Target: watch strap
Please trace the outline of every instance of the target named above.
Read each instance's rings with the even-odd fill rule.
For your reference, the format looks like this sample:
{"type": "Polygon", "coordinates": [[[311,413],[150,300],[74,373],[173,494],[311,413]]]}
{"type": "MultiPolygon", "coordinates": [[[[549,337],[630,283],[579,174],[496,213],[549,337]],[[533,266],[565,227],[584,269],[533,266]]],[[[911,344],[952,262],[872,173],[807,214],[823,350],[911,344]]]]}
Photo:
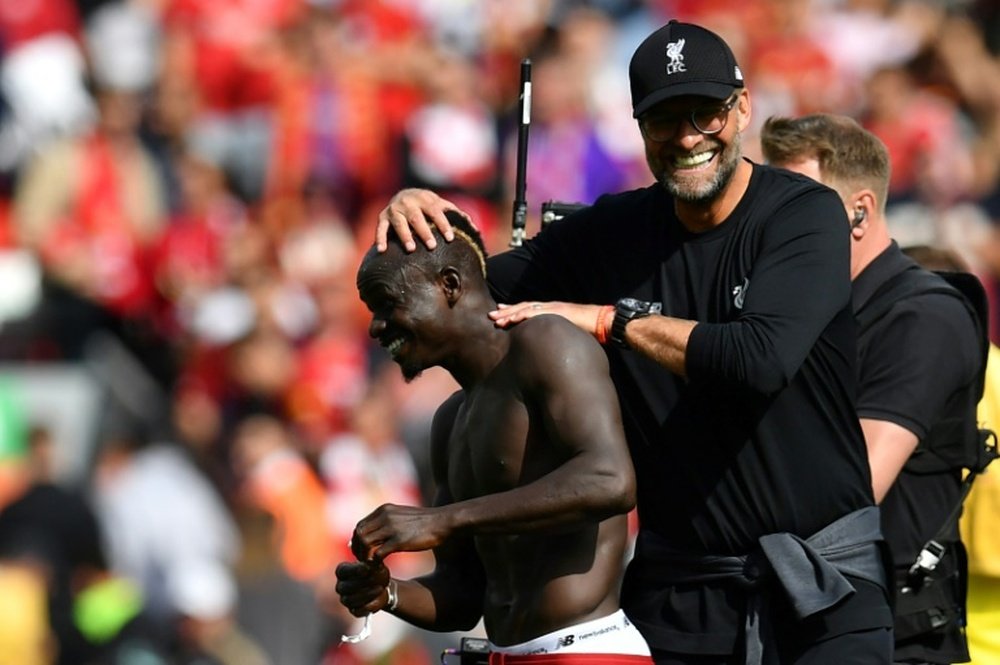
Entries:
{"type": "Polygon", "coordinates": [[[622,298],[615,305],[614,317],[612,322],[610,338],[613,343],[621,348],[630,348],[625,339],[625,329],[628,323],[633,320],[646,317],[661,311],[662,305],[657,302],[640,301],[632,298],[622,298]]]}

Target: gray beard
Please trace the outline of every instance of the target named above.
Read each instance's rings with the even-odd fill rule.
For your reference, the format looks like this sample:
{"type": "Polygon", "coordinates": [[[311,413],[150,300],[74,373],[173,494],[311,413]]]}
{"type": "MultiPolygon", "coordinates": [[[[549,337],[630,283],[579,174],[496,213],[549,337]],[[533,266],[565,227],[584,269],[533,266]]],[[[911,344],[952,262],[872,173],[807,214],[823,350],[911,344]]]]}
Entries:
{"type": "Polygon", "coordinates": [[[706,188],[699,191],[692,191],[688,188],[684,188],[665,174],[661,174],[657,181],[676,199],[688,203],[700,204],[712,201],[723,191],[733,177],[742,155],[741,134],[737,133],[731,142],[719,156],[720,166],[706,188]]]}

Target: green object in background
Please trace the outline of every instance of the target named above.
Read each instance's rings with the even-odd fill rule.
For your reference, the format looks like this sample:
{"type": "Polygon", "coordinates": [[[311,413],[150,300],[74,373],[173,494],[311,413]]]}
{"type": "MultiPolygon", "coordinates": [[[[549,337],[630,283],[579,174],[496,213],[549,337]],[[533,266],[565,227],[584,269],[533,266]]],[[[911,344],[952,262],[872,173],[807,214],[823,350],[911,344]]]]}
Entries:
{"type": "Polygon", "coordinates": [[[0,462],[11,459],[19,459],[25,456],[27,448],[27,429],[23,410],[18,401],[16,392],[11,382],[0,379],[0,462]]]}
{"type": "Polygon", "coordinates": [[[113,577],[93,584],[78,594],[74,601],[73,613],[76,626],[87,639],[96,644],[103,644],[114,638],[128,622],[138,615],[142,608],[143,600],[139,588],[132,582],[124,578],[113,577]]]}

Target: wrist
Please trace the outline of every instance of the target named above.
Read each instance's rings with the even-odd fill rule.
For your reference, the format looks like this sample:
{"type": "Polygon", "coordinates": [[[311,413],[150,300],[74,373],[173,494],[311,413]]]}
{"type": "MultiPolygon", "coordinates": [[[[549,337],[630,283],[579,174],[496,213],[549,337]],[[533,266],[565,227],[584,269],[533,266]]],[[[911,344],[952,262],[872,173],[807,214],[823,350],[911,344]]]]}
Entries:
{"type": "Polygon", "coordinates": [[[612,342],[620,348],[629,349],[630,347],[626,340],[625,330],[627,325],[632,321],[662,312],[662,303],[643,301],[630,297],[626,297],[618,300],[614,308],[614,314],[609,335],[612,342]]]}
{"type": "Polygon", "coordinates": [[[605,305],[599,307],[596,319],[594,331],[594,336],[601,345],[605,345],[608,341],[611,327],[615,310],[614,305],[605,305]]]}
{"type": "Polygon", "coordinates": [[[390,578],[389,582],[386,588],[387,596],[387,602],[383,609],[387,611],[392,612],[396,610],[399,602],[398,589],[398,585],[395,579],[390,578]]]}

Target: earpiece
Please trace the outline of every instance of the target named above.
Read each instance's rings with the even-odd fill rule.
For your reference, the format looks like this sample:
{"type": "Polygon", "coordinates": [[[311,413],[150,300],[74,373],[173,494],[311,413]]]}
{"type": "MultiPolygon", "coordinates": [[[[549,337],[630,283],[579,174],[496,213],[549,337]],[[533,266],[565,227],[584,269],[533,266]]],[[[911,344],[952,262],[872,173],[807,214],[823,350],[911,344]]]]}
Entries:
{"type": "Polygon", "coordinates": [[[851,223],[852,230],[865,221],[866,217],[866,210],[863,208],[857,208],[855,211],[854,216],[851,223]]]}

